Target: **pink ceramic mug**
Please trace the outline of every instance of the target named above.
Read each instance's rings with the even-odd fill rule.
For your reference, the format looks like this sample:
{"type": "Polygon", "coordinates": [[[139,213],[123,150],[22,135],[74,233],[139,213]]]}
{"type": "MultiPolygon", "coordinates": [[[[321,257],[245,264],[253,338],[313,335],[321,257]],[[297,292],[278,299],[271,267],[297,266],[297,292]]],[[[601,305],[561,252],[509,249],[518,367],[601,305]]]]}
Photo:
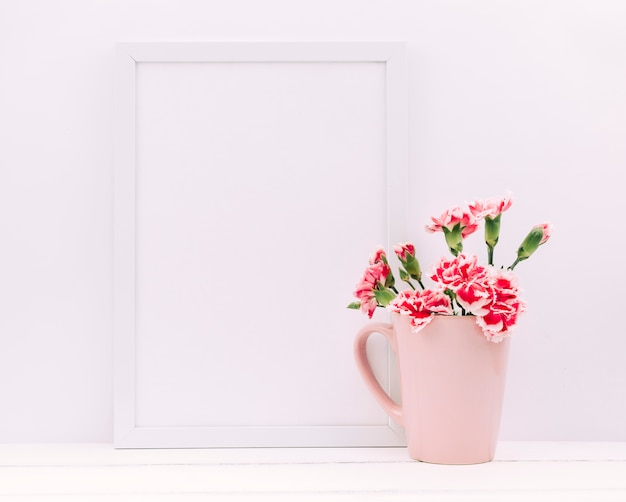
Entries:
{"type": "Polygon", "coordinates": [[[438,315],[418,333],[412,332],[409,317],[393,312],[392,323],[374,323],[360,330],[355,340],[355,354],[357,365],[367,385],[379,403],[390,417],[405,429],[410,458],[426,462],[448,464],[470,464],[488,462],[494,458],[499,428],[508,357],[509,339],[496,343],[487,340],[472,316],[448,316],[438,315]],[[398,359],[402,404],[395,403],[380,386],[373,373],[366,355],[366,341],[375,332],[385,336],[398,359]]]}

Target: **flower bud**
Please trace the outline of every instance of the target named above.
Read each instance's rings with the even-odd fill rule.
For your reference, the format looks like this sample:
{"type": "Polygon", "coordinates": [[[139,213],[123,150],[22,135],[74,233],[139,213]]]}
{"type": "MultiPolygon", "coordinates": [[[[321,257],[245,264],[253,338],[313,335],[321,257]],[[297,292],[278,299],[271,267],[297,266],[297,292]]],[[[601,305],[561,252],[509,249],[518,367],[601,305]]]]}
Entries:
{"type": "Polygon", "coordinates": [[[534,226],[521,244],[518,250],[518,259],[523,260],[529,257],[537,250],[539,246],[547,242],[551,234],[552,226],[550,223],[544,223],[539,225],[534,226]]]}
{"type": "Polygon", "coordinates": [[[385,251],[381,246],[376,247],[370,256],[369,261],[370,265],[372,265],[376,263],[381,262],[385,264],[388,264],[385,251]]]}
{"type": "Polygon", "coordinates": [[[550,222],[546,222],[539,225],[536,225],[535,228],[541,227],[543,231],[543,236],[540,245],[544,244],[550,237],[553,230],[553,226],[550,222]]]}
{"type": "Polygon", "coordinates": [[[409,243],[399,244],[393,247],[398,258],[402,265],[404,270],[400,269],[401,279],[405,281],[410,278],[420,281],[422,273],[419,263],[415,255],[415,248],[413,244],[409,243]]]}
{"type": "Polygon", "coordinates": [[[533,227],[524,240],[518,249],[517,258],[513,264],[508,268],[512,270],[520,262],[527,259],[543,244],[549,239],[552,231],[552,225],[549,223],[543,223],[533,227]]]}
{"type": "Polygon", "coordinates": [[[539,227],[534,227],[528,234],[523,241],[518,250],[517,254],[520,261],[529,258],[538,248],[543,238],[543,229],[539,227]]]}
{"type": "Polygon", "coordinates": [[[406,260],[403,264],[406,271],[410,276],[412,278],[418,281],[422,280],[421,279],[422,273],[421,268],[417,259],[414,255],[408,255],[406,260]]]}

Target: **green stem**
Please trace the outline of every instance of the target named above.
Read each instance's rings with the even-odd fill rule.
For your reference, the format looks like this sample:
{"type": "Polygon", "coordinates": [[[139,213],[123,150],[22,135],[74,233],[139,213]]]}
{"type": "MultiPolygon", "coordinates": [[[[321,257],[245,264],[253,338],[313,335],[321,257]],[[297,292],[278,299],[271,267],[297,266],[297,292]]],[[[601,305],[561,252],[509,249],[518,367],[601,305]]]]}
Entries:
{"type": "Polygon", "coordinates": [[[465,310],[462,306],[458,300],[455,296],[454,301],[458,307],[459,307],[461,311],[461,315],[464,316],[466,315],[466,311],[465,310]]]}
{"type": "Polygon", "coordinates": [[[417,279],[417,280],[419,284],[422,289],[422,290],[426,289],[423,284],[421,280],[422,279],[417,279]]]}
{"type": "Polygon", "coordinates": [[[399,294],[398,290],[393,286],[390,287],[390,288],[394,293],[399,294]]]}
{"type": "Polygon", "coordinates": [[[507,270],[513,270],[517,264],[521,261],[519,258],[517,258],[514,263],[510,266],[509,266],[507,270]]]}
{"type": "Polygon", "coordinates": [[[493,265],[493,259],[494,247],[488,245],[488,263],[489,265],[493,265]]]}

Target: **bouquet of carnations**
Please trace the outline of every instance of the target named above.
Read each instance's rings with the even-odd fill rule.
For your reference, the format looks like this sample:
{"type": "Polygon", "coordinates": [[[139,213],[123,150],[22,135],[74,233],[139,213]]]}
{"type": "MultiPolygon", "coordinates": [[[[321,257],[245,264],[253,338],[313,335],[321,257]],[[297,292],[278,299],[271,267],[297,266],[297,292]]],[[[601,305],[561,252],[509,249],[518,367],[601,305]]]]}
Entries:
{"type": "Polygon", "coordinates": [[[497,268],[493,263],[494,249],[498,242],[502,214],[511,207],[512,199],[508,193],[505,197],[477,200],[464,207],[456,206],[447,210],[438,218],[432,217],[432,223],[425,227],[428,232],[442,232],[452,257],[442,257],[427,275],[434,285],[429,288],[424,287],[421,267],[415,255],[415,247],[412,243],[397,244],[393,249],[399,261],[399,279],[410,287],[399,292],[385,250],[381,247],[377,248],[370,257],[368,266],[353,294],[358,299],[347,307],[354,309],[359,309],[371,318],[376,308],[380,307],[410,317],[413,331],[417,332],[427,324],[437,315],[449,315],[474,316],[488,341],[498,342],[510,335],[526,305],[519,295],[518,281],[513,271],[518,264],[527,259],[550,238],[552,226],[549,222],[534,226],[523,240],[517,251],[517,255],[510,266],[497,268]],[[484,236],[487,249],[487,266],[480,265],[478,256],[463,254],[463,240],[477,230],[484,223],[484,236]]]}

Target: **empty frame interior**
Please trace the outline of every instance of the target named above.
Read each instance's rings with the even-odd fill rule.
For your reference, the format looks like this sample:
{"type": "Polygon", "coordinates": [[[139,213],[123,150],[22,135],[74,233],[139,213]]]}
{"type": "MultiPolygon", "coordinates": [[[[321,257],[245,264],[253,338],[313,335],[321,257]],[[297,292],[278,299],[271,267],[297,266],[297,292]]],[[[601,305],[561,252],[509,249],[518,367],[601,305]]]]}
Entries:
{"type": "MultiPolygon", "coordinates": [[[[173,57],[164,44],[120,45],[118,57],[133,60],[119,65],[126,84],[118,91],[129,96],[120,119],[133,122],[132,128],[121,125],[133,138],[121,138],[116,168],[116,190],[128,197],[116,197],[116,227],[131,218],[133,230],[117,232],[116,308],[116,447],[339,446],[400,444],[403,439],[363,386],[352,359],[354,332],[367,321],[360,313],[345,309],[373,246],[390,242],[390,187],[388,59],[366,57],[367,49],[353,43],[357,57],[334,61],[326,46],[321,57],[300,56],[296,45],[247,58],[245,49],[229,59],[228,43],[218,50],[207,43],[207,53],[189,57],[181,44],[173,57]],[[132,190],[122,185],[132,170],[132,190]]],[[[388,349],[381,337],[370,348],[371,361],[384,387],[395,388],[388,349]]],[[[390,44],[391,54],[402,48],[390,44]]]]}

